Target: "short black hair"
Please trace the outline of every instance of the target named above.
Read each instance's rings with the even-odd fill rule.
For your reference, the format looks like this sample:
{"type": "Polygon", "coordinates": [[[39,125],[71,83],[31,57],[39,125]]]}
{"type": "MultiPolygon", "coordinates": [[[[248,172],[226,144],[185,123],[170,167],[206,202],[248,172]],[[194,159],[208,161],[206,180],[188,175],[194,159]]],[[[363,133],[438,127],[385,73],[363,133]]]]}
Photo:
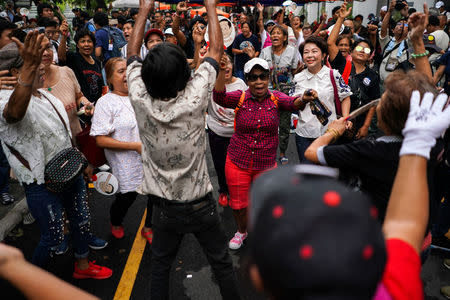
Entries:
{"type": "Polygon", "coordinates": [[[76,34],[74,38],[75,43],[78,44],[79,40],[84,37],[87,36],[89,36],[91,39],[95,47],[96,41],[95,36],[89,29],[85,28],[84,28],[80,30],[76,33],[76,34]]]}
{"type": "Polygon", "coordinates": [[[440,21],[438,17],[439,16],[433,15],[429,15],[428,25],[435,26],[440,26],[440,21]]]}
{"type": "Polygon", "coordinates": [[[81,11],[80,14],[81,19],[85,20],[89,20],[90,18],[90,17],[89,13],[85,11],[81,11]]]}
{"type": "Polygon", "coordinates": [[[357,15],[352,19],[354,20],[358,18],[360,18],[362,22],[364,18],[363,15],[359,14],[357,15]]]}
{"type": "Polygon", "coordinates": [[[135,24],[135,21],[132,19],[127,19],[124,24],[124,25],[129,23],[130,24],[131,24],[133,28],[135,24]]]}
{"type": "Polygon", "coordinates": [[[135,15],[137,15],[139,11],[137,8],[132,8],[130,11],[129,16],[132,17],[135,15]]]}
{"type": "Polygon", "coordinates": [[[58,25],[58,24],[55,20],[48,18],[44,17],[40,17],[37,22],[38,26],[43,27],[57,27],[58,25]]]}
{"type": "Polygon", "coordinates": [[[408,15],[410,15],[418,11],[416,10],[418,9],[413,8],[409,8],[408,13],[408,15]]]}
{"type": "Polygon", "coordinates": [[[363,42],[367,44],[369,47],[371,51],[371,54],[374,50],[374,47],[370,40],[363,38],[359,38],[361,39],[356,39],[350,46],[350,51],[353,51],[357,45],[363,42]]]}
{"type": "Polygon", "coordinates": [[[241,25],[241,30],[244,24],[247,24],[250,30],[250,32],[254,33],[253,32],[253,31],[252,27],[249,22],[243,22],[241,25]]]}
{"type": "Polygon", "coordinates": [[[17,25],[8,21],[4,19],[0,18],[0,35],[2,34],[4,30],[9,29],[16,29],[17,27],[17,25]]]}
{"type": "Polygon", "coordinates": [[[151,97],[155,99],[166,99],[175,98],[178,92],[184,90],[190,77],[191,71],[186,58],[184,51],[179,47],[170,43],[160,43],[154,47],[149,51],[142,64],[141,75],[147,90],[151,97]]]}
{"type": "Polygon", "coordinates": [[[320,50],[321,50],[322,54],[328,54],[328,50],[327,43],[321,38],[315,36],[311,36],[307,38],[304,43],[302,43],[299,47],[299,51],[302,57],[303,57],[303,53],[305,45],[309,43],[315,44],[320,50]]]}
{"type": "Polygon", "coordinates": [[[340,6],[337,6],[333,8],[332,11],[332,15],[334,15],[340,8],[340,6]]]}
{"type": "Polygon", "coordinates": [[[52,10],[53,10],[53,7],[48,3],[42,3],[37,6],[38,17],[39,16],[41,16],[43,12],[44,8],[48,8],[52,10]]]}
{"type": "Polygon", "coordinates": [[[93,18],[94,23],[99,25],[101,27],[108,26],[109,22],[108,19],[108,15],[106,13],[100,12],[96,12],[93,18]]]}
{"type": "MultiPolygon", "coordinates": [[[[125,16],[120,15],[117,17],[118,23],[123,25],[129,22],[127,20],[125,17],[125,16]]],[[[134,25],[134,20],[132,25],[133,27],[134,25]]]]}

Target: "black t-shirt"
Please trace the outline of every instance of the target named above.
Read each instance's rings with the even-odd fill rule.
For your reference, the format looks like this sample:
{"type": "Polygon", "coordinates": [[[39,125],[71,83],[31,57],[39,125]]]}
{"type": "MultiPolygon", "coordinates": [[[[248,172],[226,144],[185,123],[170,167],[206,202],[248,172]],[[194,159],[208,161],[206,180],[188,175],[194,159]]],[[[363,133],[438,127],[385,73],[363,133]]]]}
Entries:
{"type": "Polygon", "coordinates": [[[323,152],[327,165],[340,169],[345,172],[349,172],[358,175],[361,181],[361,189],[371,197],[373,205],[378,209],[380,221],[384,220],[386,209],[398,166],[401,142],[385,142],[365,139],[342,145],[333,145],[324,147],[323,152]]]}
{"type": "Polygon", "coordinates": [[[329,62],[332,68],[338,70],[341,75],[343,74],[346,64],[346,59],[342,54],[339,50],[334,60],[329,62]]]}
{"type": "MultiPolygon", "coordinates": [[[[255,52],[260,52],[261,50],[261,43],[259,42],[257,37],[253,34],[248,38],[244,37],[244,35],[243,34],[239,34],[235,39],[232,46],[235,49],[242,50],[247,47],[249,43],[253,45],[255,52]]],[[[239,54],[235,55],[236,71],[242,71],[244,68],[245,63],[249,61],[250,57],[245,53],[241,54],[239,54]]]]}
{"type": "MultiPolygon", "coordinates": [[[[351,105],[350,112],[351,112],[375,99],[380,98],[380,87],[379,89],[380,80],[379,75],[374,71],[368,67],[362,72],[357,74],[354,66],[352,63],[352,70],[350,75],[348,84],[351,89],[353,94],[350,96],[351,100],[351,105]]],[[[366,117],[367,113],[359,116],[353,120],[353,125],[356,131],[363,125],[366,117]]]]}
{"type": "Polygon", "coordinates": [[[71,68],[74,72],[79,83],[82,91],[84,95],[90,102],[95,103],[102,95],[103,80],[100,62],[94,58],[94,64],[92,65],[87,62],[78,52],[68,52],[66,59],[66,65],[71,68]]]}

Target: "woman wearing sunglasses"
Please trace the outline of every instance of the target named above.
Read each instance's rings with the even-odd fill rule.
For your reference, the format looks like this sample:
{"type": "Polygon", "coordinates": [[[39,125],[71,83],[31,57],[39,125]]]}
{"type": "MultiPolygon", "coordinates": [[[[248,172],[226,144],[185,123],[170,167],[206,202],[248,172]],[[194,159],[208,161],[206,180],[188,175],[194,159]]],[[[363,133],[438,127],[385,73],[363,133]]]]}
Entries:
{"type": "MultiPolygon", "coordinates": [[[[351,102],[350,112],[353,111],[375,99],[380,98],[380,91],[379,87],[380,79],[378,73],[373,70],[367,65],[371,56],[373,49],[372,45],[369,40],[362,39],[353,43],[350,54],[351,54],[352,60],[351,70],[348,84],[350,87],[353,94],[350,96],[351,102]]],[[[366,137],[375,111],[375,106],[366,113],[357,117],[356,119],[352,120],[353,124],[353,131],[356,135],[355,138],[360,139],[366,137]]]]}
{"type": "Polygon", "coordinates": [[[276,158],[278,143],[278,135],[279,119],[278,110],[293,111],[304,108],[306,103],[299,98],[290,97],[278,91],[270,92],[268,88],[269,84],[269,66],[266,60],[259,58],[253,58],[244,65],[244,74],[249,88],[245,91],[226,92],[225,81],[225,75],[226,61],[221,62],[222,70],[219,74],[213,93],[213,100],[221,106],[235,110],[235,131],[229,144],[225,166],[225,174],[228,186],[230,199],[229,203],[238,226],[238,230],[229,243],[230,249],[239,249],[242,245],[247,236],[247,213],[249,190],[251,183],[261,173],[276,166],[276,158]]]}

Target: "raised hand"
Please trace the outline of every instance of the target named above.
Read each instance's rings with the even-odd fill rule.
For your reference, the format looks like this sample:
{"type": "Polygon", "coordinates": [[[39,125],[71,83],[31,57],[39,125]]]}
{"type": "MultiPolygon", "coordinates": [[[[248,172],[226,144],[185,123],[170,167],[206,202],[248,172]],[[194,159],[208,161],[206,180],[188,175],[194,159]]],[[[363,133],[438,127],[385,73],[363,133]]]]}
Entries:
{"type": "Polygon", "coordinates": [[[426,27],[428,24],[428,17],[429,13],[428,8],[426,3],[424,3],[424,11],[423,13],[417,12],[413,13],[409,18],[408,22],[410,27],[409,29],[410,33],[410,38],[413,39],[418,40],[422,40],[424,31],[425,31],[426,27]]]}
{"type": "Polygon", "coordinates": [[[60,27],[61,34],[64,36],[67,36],[68,35],[69,29],[68,24],[66,20],[63,20],[60,27]]]}
{"type": "Polygon", "coordinates": [[[40,34],[35,30],[28,32],[28,33],[23,44],[16,38],[14,37],[11,39],[17,44],[19,51],[20,55],[24,61],[25,71],[28,68],[37,68],[40,64],[42,59],[42,55],[44,51],[48,46],[49,42],[47,38],[44,42],[44,34],[40,34]]]}
{"type": "Polygon", "coordinates": [[[186,12],[188,10],[187,5],[188,4],[184,1],[182,1],[178,3],[176,7],[176,10],[178,14],[186,12]]]}
{"type": "Polygon", "coordinates": [[[338,12],[338,17],[341,18],[345,19],[346,18],[351,14],[352,8],[353,7],[347,7],[347,2],[344,2],[341,6],[341,7],[338,12]]]}
{"type": "Polygon", "coordinates": [[[262,4],[258,2],[257,4],[256,2],[256,7],[258,12],[260,12],[260,13],[264,11],[264,5],[262,5],[262,4]]]}
{"type": "Polygon", "coordinates": [[[448,100],[447,94],[439,94],[433,102],[434,96],[432,93],[425,93],[422,100],[420,98],[420,93],[417,91],[413,91],[410,102],[410,109],[406,123],[402,133],[405,138],[404,139],[400,153],[400,155],[406,155],[408,154],[417,155],[429,158],[430,150],[435,144],[436,140],[450,125],[450,106],[444,108],[448,100]]]}
{"type": "Polygon", "coordinates": [[[145,16],[147,16],[148,13],[153,10],[154,6],[154,0],[139,0],[139,10],[141,10],[145,13],[146,12],[145,16]]]}
{"type": "Polygon", "coordinates": [[[327,23],[328,17],[326,12],[324,12],[321,17],[322,19],[322,21],[325,25],[327,23]]]}
{"type": "Polygon", "coordinates": [[[200,26],[196,26],[192,34],[193,39],[195,44],[201,43],[203,42],[205,33],[206,32],[206,28],[202,29],[201,28],[200,26]]]}

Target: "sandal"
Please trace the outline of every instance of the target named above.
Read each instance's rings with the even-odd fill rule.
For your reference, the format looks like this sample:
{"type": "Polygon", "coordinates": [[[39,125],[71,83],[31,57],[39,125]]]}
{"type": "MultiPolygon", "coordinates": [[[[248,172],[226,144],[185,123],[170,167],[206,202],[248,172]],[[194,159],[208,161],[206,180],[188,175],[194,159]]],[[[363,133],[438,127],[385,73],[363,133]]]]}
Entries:
{"type": "Polygon", "coordinates": [[[2,193],[0,196],[0,201],[2,205],[7,205],[12,204],[15,200],[13,196],[12,196],[8,193],[2,193]]]}
{"type": "Polygon", "coordinates": [[[151,243],[152,245],[153,233],[153,232],[150,228],[150,231],[146,232],[145,232],[143,228],[141,231],[141,235],[145,238],[146,238],[150,245],[151,243]]]}
{"type": "Polygon", "coordinates": [[[288,164],[289,161],[287,157],[285,156],[283,156],[279,158],[279,160],[281,164],[281,165],[285,165],[288,164]]]}

